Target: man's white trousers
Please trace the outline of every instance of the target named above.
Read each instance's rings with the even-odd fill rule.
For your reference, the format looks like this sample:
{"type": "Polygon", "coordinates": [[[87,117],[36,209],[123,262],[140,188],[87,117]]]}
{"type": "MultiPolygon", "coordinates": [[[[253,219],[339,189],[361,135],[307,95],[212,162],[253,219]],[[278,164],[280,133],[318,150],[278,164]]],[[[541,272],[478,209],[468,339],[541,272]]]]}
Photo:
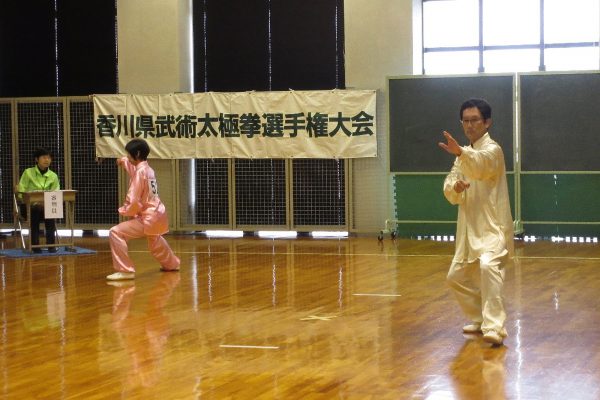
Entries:
{"type": "Polygon", "coordinates": [[[473,323],[480,324],[484,334],[490,331],[494,331],[501,335],[506,336],[504,327],[506,316],[503,299],[503,286],[505,274],[504,265],[508,259],[506,255],[501,257],[495,256],[491,253],[484,253],[477,262],[470,263],[453,261],[447,276],[447,282],[454,293],[463,312],[473,323]]]}

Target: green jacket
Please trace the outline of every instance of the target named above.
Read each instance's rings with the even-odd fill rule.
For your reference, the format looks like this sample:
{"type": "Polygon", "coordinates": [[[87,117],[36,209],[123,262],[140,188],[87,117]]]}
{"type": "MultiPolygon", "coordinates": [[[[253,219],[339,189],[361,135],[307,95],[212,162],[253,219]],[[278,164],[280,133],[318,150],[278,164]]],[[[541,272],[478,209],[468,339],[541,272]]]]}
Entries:
{"type": "Polygon", "coordinates": [[[18,187],[18,192],[45,191],[53,191],[60,190],[60,184],[57,174],[49,169],[43,174],[42,174],[37,165],[36,166],[26,169],[23,173],[19,182],[18,187]]]}

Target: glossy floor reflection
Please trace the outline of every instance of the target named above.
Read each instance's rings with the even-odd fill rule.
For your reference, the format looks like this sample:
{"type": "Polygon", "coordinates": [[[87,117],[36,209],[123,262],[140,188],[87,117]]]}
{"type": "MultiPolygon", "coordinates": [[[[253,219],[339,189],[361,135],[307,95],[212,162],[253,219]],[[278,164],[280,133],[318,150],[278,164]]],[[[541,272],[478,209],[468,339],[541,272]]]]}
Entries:
{"type": "MultiPolygon", "coordinates": [[[[600,358],[595,350],[600,344],[600,248],[598,244],[517,243],[518,260],[507,272],[505,297],[509,319],[506,346],[494,348],[482,341],[480,335],[463,335],[460,328],[465,321],[444,283],[453,250],[453,243],[402,240],[378,242],[374,237],[322,240],[218,239],[190,236],[167,236],[168,241],[182,260],[181,273],[163,273],[145,250],[146,241],[132,241],[132,257],[137,264],[136,281],[108,285],[105,279],[111,264],[107,239],[82,237],[75,244],[98,251],[93,255],[21,259],[0,258],[0,398],[171,399],[545,399],[600,399],[600,358]]],[[[14,247],[12,236],[1,239],[1,247],[14,247]]]]}

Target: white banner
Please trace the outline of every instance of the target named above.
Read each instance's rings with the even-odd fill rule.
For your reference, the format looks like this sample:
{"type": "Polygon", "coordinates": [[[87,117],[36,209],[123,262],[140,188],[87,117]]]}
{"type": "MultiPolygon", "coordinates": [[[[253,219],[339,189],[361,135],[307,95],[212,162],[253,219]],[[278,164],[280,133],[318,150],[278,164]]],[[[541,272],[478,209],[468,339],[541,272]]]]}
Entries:
{"type": "Polygon", "coordinates": [[[174,159],[209,158],[352,158],[377,157],[376,119],[376,94],[374,90],[329,90],[325,91],[314,91],[207,93],[152,95],[97,95],[93,96],[95,129],[96,155],[102,158],[116,158],[125,155],[124,145],[133,138],[145,138],[151,147],[149,158],[174,159]]]}

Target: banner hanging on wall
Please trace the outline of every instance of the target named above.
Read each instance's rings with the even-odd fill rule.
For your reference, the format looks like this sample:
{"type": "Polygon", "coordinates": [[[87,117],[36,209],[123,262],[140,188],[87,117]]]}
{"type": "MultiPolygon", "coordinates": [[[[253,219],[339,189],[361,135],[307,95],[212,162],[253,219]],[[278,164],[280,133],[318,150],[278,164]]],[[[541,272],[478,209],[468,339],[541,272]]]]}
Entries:
{"type": "Polygon", "coordinates": [[[154,95],[93,95],[95,130],[96,156],[103,158],[118,158],[125,154],[124,145],[133,138],[144,138],[151,147],[149,158],[172,159],[215,158],[356,158],[377,156],[376,119],[376,94],[374,90],[329,90],[322,91],[252,92],[220,93],[216,92],[154,95]]]}

